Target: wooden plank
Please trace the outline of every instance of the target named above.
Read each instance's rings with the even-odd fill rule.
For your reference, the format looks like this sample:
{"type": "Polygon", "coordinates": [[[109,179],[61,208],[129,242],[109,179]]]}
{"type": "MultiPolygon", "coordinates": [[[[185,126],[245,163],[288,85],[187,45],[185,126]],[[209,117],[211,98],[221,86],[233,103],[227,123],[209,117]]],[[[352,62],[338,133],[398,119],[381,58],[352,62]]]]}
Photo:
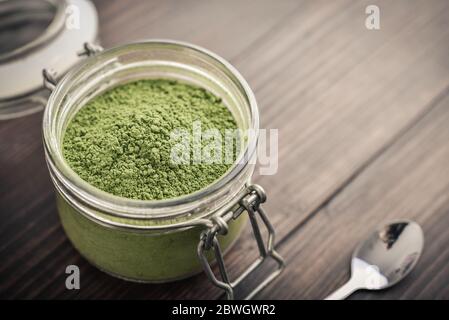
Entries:
{"type": "MultiPolygon", "coordinates": [[[[326,68],[335,78],[335,82],[314,91],[314,79],[319,83],[319,78],[308,79],[304,76],[304,91],[284,89],[278,83],[302,83],[289,78],[306,63],[301,62],[295,63],[294,57],[286,67],[286,77],[280,71],[276,80],[267,84],[272,90],[263,87],[263,94],[259,93],[256,84],[256,96],[264,98],[264,93],[270,97],[280,97],[275,107],[261,104],[262,116],[267,109],[270,126],[280,128],[280,169],[277,175],[255,179],[268,189],[269,200],[266,206],[271,213],[281,240],[311,215],[315,214],[329,199],[368,165],[373,157],[383,152],[384,148],[426,112],[432,99],[449,85],[448,78],[449,65],[446,58],[449,52],[447,46],[448,34],[443,26],[447,23],[447,4],[435,2],[433,7],[407,7],[399,4],[396,12],[392,7],[388,9],[390,20],[384,21],[390,30],[379,38],[368,43],[355,40],[363,38],[364,31],[359,33],[349,17],[341,18],[342,23],[316,42],[323,43],[323,47],[311,47],[307,56],[315,70],[327,62],[326,68]],[[337,55],[341,47],[332,48],[331,42],[344,38],[347,33],[355,37],[342,45],[349,48],[346,57],[337,55]],[[305,98],[305,105],[291,104],[293,100],[301,101],[303,92],[310,92],[311,98],[305,98]],[[350,52],[359,52],[361,61],[354,64],[350,52]],[[396,15],[410,16],[409,24],[403,28],[403,20],[396,15]],[[334,52],[322,60],[319,51],[334,52]],[[283,103],[282,98],[289,94],[293,96],[283,103]],[[420,11],[420,15],[413,18],[413,12],[420,11]]],[[[230,270],[235,273],[248,263],[247,252],[256,249],[248,231],[241,241],[246,241],[227,256],[230,270]]],[[[187,297],[200,298],[206,296],[196,293],[204,284],[193,281],[189,285],[193,289],[187,297]]],[[[247,59],[256,65],[257,59],[247,59]]],[[[353,8],[353,15],[361,11],[353,8]]]]}
{"type": "MultiPolygon", "coordinates": [[[[389,15],[383,19],[383,34],[374,35],[357,24],[359,15],[363,8],[363,4],[341,14],[341,23],[322,37],[318,36],[309,47],[295,46],[291,51],[297,51],[285,62],[281,61],[281,71],[278,64],[273,64],[270,72],[274,77],[259,88],[259,80],[264,76],[249,77],[260,103],[263,125],[280,129],[279,170],[277,175],[260,178],[256,180],[266,186],[272,200],[268,204],[270,211],[283,212],[275,217],[279,224],[290,224],[289,215],[305,217],[329,196],[392,137],[415,118],[420,116],[428,102],[448,85],[448,47],[443,45],[448,34],[443,26],[447,21],[447,7],[442,1],[432,6],[419,7],[423,3],[407,6],[393,2],[398,6],[384,9],[389,15]],[[405,28],[403,21],[404,16],[411,17],[405,28]],[[413,17],[414,11],[419,11],[421,15],[413,17]]],[[[260,63],[256,69],[266,64],[250,57],[249,66],[260,63]]],[[[270,56],[269,48],[260,48],[266,55],[270,56]]],[[[243,72],[249,67],[246,63],[243,72]]]]}
{"type": "Polygon", "coordinates": [[[406,133],[351,183],[307,224],[298,230],[282,245],[281,250],[289,262],[289,270],[281,278],[276,285],[265,291],[259,298],[310,299],[323,298],[349,278],[349,262],[352,251],[357,243],[362,240],[377,227],[395,219],[405,218],[415,220],[423,226],[425,237],[425,246],[423,255],[416,268],[409,277],[395,287],[384,292],[370,293],[363,292],[356,294],[354,298],[369,299],[449,299],[449,293],[449,247],[449,234],[447,230],[449,223],[449,89],[445,95],[423,119],[412,129],[406,133]]]}
{"type": "Polygon", "coordinates": [[[266,33],[275,28],[286,19],[297,12],[302,6],[304,1],[289,0],[281,1],[262,0],[257,2],[257,6],[253,1],[241,1],[237,0],[225,1],[216,0],[208,1],[178,1],[174,0],[160,1],[134,0],[131,7],[119,0],[95,1],[100,17],[101,40],[105,47],[138,40],[152,38],[160,39],[165,38],[190,42],[207,48],[218,53],[228,59],[240,53],[254,42],[264,38],[266,33]]]}

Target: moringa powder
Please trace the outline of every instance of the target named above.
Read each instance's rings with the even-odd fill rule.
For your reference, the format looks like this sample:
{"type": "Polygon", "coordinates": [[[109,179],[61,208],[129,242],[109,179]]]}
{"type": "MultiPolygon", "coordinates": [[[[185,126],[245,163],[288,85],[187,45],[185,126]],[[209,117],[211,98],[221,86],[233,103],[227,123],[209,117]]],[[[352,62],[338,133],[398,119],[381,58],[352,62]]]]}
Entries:
{"type": "MultiPolygon", "coordinates": [[[[183,129],[192,134],[194,123],[199,121],[203,129],[216,129],[224,135],[226,130],[238,128],[231,113],[218,97],[201,88],[168,80],[141,80],[116,87],[95,98],[83,106],[68,125],[63,142],[63,154],[70,167],[83,179],[99,189],[118,196],[134,199],[149,200],[156,200],[176,197],[194,192],[209,185],[222,176],[231,166],[230,162],[212,163],[198,163],[178,164],[172,161],[171,154],[175,142],[171,138],[171,133],[177,129],[183,129]]],[[[235,150],[231,157],[236,158],[235,150]]]]}

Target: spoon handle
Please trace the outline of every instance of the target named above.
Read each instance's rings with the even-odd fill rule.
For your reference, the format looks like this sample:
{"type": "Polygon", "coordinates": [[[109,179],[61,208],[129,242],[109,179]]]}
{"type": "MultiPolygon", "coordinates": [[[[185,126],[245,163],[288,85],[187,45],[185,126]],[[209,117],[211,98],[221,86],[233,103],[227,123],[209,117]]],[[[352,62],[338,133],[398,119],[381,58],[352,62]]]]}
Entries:
{"type": "Polygon", "coordinates": [[[324,299],[327,300],[342,300],[346,298],[354,292],[361,288],[360,287],[360,286],[354,278],[353,277],[341,287],[324,299]]]}

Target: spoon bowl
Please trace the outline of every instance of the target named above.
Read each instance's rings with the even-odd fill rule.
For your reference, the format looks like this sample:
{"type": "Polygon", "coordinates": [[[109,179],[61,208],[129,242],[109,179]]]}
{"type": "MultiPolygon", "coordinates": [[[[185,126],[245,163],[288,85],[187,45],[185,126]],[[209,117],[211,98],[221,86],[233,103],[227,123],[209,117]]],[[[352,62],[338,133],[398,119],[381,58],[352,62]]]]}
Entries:
{"type": "Polygon", "coordinates": [[[424,238],[422,229],[418,224],[412,221],[404,220],[391,223],[376,231],[356,248],[353,254],[351,264],[351,278],[345,285],[326,298],[326,300],[336,300],[343,299],[359,289],[378,290],[387,288],[393,286],[409,274],[418,261],[424,246],[424,238]]]}

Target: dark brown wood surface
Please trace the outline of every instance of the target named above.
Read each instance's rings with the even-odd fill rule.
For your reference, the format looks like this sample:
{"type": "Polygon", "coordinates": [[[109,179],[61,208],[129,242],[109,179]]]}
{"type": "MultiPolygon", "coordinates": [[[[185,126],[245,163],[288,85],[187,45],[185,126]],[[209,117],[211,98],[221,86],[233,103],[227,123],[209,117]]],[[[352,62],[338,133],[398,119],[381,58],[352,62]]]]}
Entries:
{"type": "MultiPolygon", "coordinates": [[[[279,128],[279,171],[273,176],[255,176],[255,181],[265,187],[269,198],[265,206],[276,228],[279,250],[289,264],[283,275],[256,297],[270,299],[321,299],[346,281],[349,276],[349,260],[354,246],[376,227],[393,219],[406,218],[415,220],[423,226],[426,243],[422,258],[410,276],[391,290],[376,293],[358,292],[353,299],[449,299],[449,2],[443,0],[349,1],[248,1],[123,1],[97,0],[96,4],[100,17],[100,38],[104,47],[145,38],[169,38],[195,43],[218,53],[238,68],[254,90],[260,108],[262,128],[279,128]],[[365,7],[370,4],[379,5],[381,15],[381,29],[374,31],[365,28],[365,7]]],[[[180,282],[158,285],[133,284],[110,277],[88,264],[71,246],[60,226],[42,149],[41,113],[19,119],[0,122],[0,298],[59,298],[118,299],[221,298],[221,293],[210,285],[203,274],[180,282]],[[65,288],[65,266],[75,264],[81,268],[81,289],[70,291],[65,288]]],[[[249,229],[225,258],[232,274],[236,274],[249,264],[255,248],[249,229]]]]}

